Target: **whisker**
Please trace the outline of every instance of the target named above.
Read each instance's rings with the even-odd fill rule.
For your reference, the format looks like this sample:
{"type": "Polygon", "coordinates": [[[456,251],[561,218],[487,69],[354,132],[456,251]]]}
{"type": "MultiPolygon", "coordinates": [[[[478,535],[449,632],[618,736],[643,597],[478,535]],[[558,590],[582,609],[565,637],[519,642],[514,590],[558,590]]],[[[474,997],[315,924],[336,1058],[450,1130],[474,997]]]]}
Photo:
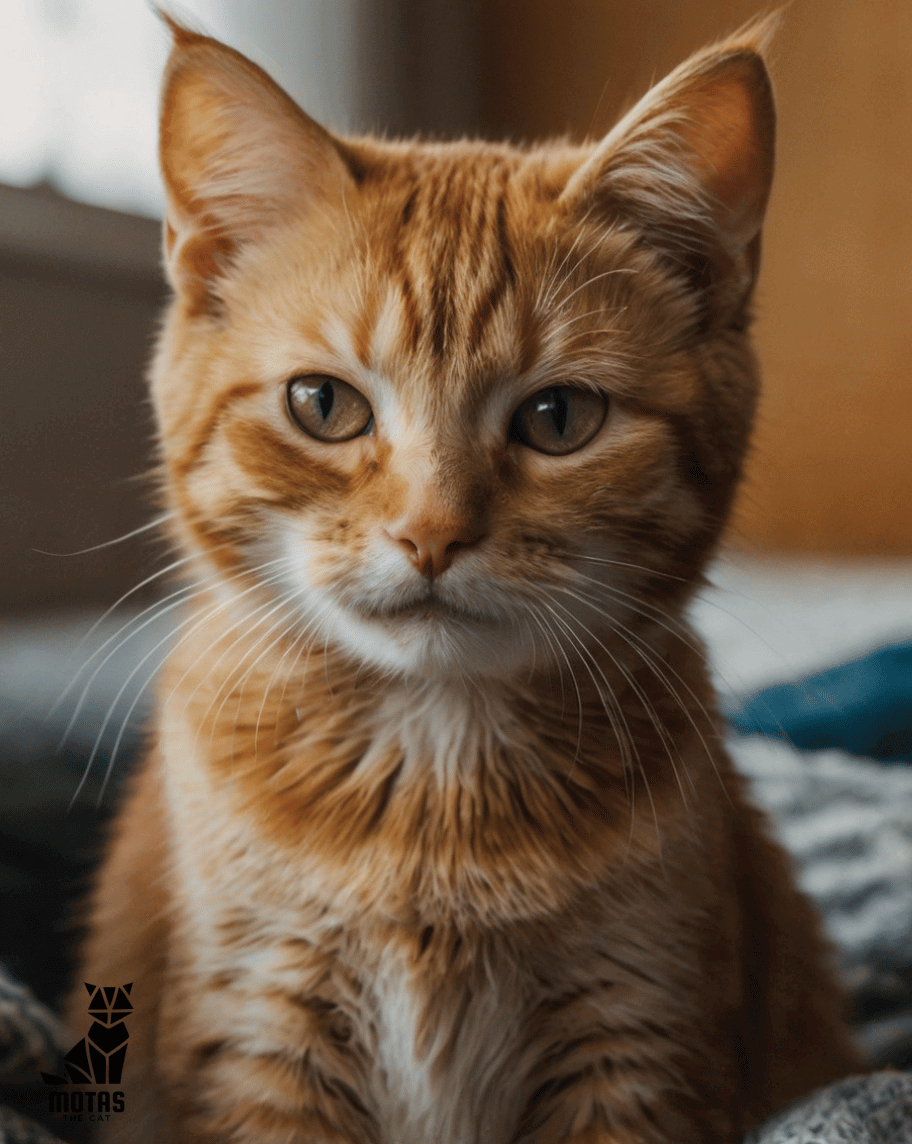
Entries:
{"type": "MultiPolygon", "coordinates": [[[[694,631],[684,622],[679,620],[652,604],[614,586],[576,571],[575,576],[593,585],[612,598],[623,601],[622,607],[659,626],[702,658],[704,654],[703,649],[694,640],[694,631]]],[[[596,594],[589,592],[582,588],[577,589],[595,605],[601,603],[596,594]]]]}
{"type": "MultiPolygon", "coordinates": [[[[562,322],[548,330],[549,337],[553,338],[559,335],[575,324],[588,318],[598,315],[604,315],[605,311],[604,307],[600,307],[578,314],[571,315],[565,318],[562,322]]],[[[586,331],[593,333],[615,334],[619,332],[615,327],[606,327],[598,330],[586,331]]]]}
{"type": "MultiPolygon", "coordinates": [[[[182,642],[212,618],[213,614],[220,609],[213,609],[203,617],[191,616],[175,629],[146,656],[140,662],[128,678],[105,717],[104,723],[86,767],[86,776],[89,771],[113,710],[127,685],[137,672],[160,647],[175,635],[179,628],[197,619],[197,622],[181,638],[178,643],[182,642]]],[[[99,806],[111,776],[121,742],[135,710],[146,689],[156,676],[161,664],[157,664],[142,684],[121,722],[120,728],[114,742],[109,758],[99,797],[99,806]]],[[[254,591],[260,585],[253,585],[246,592],[254,591]]]]}
{"type": "Polygon", "coordinates": [[[166,512],[154,518],[145,524],[118,537],[83,549],[64,553],[47,551],[40,549],[31,549],[35,553],[47,556],[65,558],[89,554],[124,542],[138,535],[160,527],[164,523],[173,516],[173,512],[166,512]]]}
{"type": "MultiPolygon", "coordinates": [[[[77,645],[77,650],[85,644],[100,626],[123,602],[149,584],[175,570],[198,558],[196,555],[190,555],[174,561],[146,578],[125,593],[99,617],[77,645]]],[[[89,656],[82,665],[74,678],[55,703],[50,713],[53,712],[94,658],[133,623],[163,602],[159,600],[147,606],[138,615],[133,617],[89,656]]],[[[220,544],[214,551],[219,551],[229,546],[220,544]]],[[[217,576],[209,577],[208,582],[216,582],[217,576]]],[[[171,599],[173,594],[165,597],[165,600],[171,599]]]]}
{"type": "MultiPolygon", "coordinates": [[[[292,653],[297,654],[299,646],[309,636],[311,629],[317,626],[317,621],[315,620],[305,626],[283,654],[274,668],[266,685],[263,690],[263,695],[256,719],[254,731],[254,757],[258,756],[258,747],[261,722],[265,709],[267,700],[276,677],[282,670],[285,662],[292,653]]],[[[289,680],[289,672],[286,676],[279,699],[279,710],[282,705],[289,680]]],[[[282,633],[280,639],[293,629],[293,624],[286,629],[286,633],[282,633]]]]}
{"type": "Polygon", "coordinates": [[[609,277],[620,275],[635,275],[639,272],[632,268],[615,268],[592,276],[575,288],[568,294],[561,298],[560,303],[559,310],[565,308],[572,298],[581,291],[599,280],[609,277]]]}
{"type": "MultiPolygon", "coordinates": [[[[727,799],[731,801],[730,795],[719,772],[715,756],[689,709],[679,694],[649,653],[648,646],[634,632],[627,633],[636,643],[635,645],[620,628],[614,628],[615,632],[624,639],[661,681],[687,718],[696,733],[716,777],[727,799]]],[[[696,706],[709,722],[713,722],[711,715],[702,702],[695,694],[685,680],[669,663],[665,667],[670,671],[693,699],[696,706]]]]}
{"type": "Polygon", "coordinates": [[[586,259],[593,255],[614,229],[616,225],[613,220],[607,220],[600,224],[594,234],[586,229],[594,210],[594,205],[590,205],[583,216],[580,227],[572,244],[557,270],[553,274],[545,303],[550,307],[553,303],[556,295],[563,289],[586,259]],[[591,240],[571,267],[558,282],[558,276],[573,252],[577,250],[579,242],[583,237],[591,240]]]}
{"type": "MultiPolygon", "coordinates": [[[[570,771],[571,775],[579,756],[581,747],[582,737],[583,703],[578,684],[567,654],[560,641],[554,633],[547,621],[535,605],[529,602],[528,606],[538,620],[543,632],[550,645],[557,648],[566,663],[568,673],[573,684],[577,698],[578,718],[577,741],[573,761],[570,771]],[[555,637],[552,645],[549,633],[555,637]]],[[[558,676],[561,683],[561,707],[563,716],[564,710],[564,694],[562,676],[558,676]]]]}
{"type": "MultiPolygon", "coordinates": [[[[689,810],[687,795],[674,756],[676,747],[647,694],[632,674],[618,658],[588,629],[584,628],[586,635],[596,643],[611,661],[639,700],[667,753],[685,808],[689,810]]],[[[556,606],[566,613],[568,618],[583,627],[582,622],[567,608],[555,601],[556,606]]],[[[679,760],[683,766],[683,759],[678,755],[679,760]]]]}
{"type": "MultiPolygon", "coordinates": [[[[271,575],[258,580],[243,591],[210,609],[202,615],[189,617],[196,623],[181,637],[179,642],[183,643],[214,618],[255,592],[282,582],[286,573],[288,563],[286,557],[261,565],[259,570],[277,564],[282,565],[271,575]]],[[[218,635],[219,640],[248,625],[258,613],[271,608],[275,601],[271,598],[250,611],[246,611],[218,635]]],[[[169,693],[169,699],[177,694],[184,681],[193,671],[204,656],[211,653],[212,646],[203,649],[186,668],[169,693]]],[[[208,675],[213,675],[224,658],[244,637],[245,631],[228,645],[211,665],[208,675]]],[[[189,695],[185,697],[184,707],[185,711],[203,683],[202,679],[189,695]]]]}
{"type": "MultiPolygon", "coordinates": [[[[150,659],[175,637],[178,631],[192,623],[198,617],[190,616],[171,630],[144,655],[129,673],[107,709],[79,783],[69,805],[71,810],[83,788],[99,750],[108,726],[115,711],[131,682],[150,659]]],[[[155,669],[143,684],[123,720],[110,756],[99,798],[99,806],[113,769],[117,750],[124,734],[130,718],[147,686],[155,676],[160,665],[156,665],[155,669]]],[[[255,590],[260,585],[254,585],[241,593],[239,597],[255,590]]],[[[178,606],[185,601],[179,600],[168,606],[168,610],[178,606]]]]}
{"type": "MultiPolygon", "coordinates": [[[[715,760],[700,728],[694,719],[689,708],[650,654],[653,650],[639,635],[608,617],[604,617],[611,627],[612,632],[618,636],[641,657],[663,684],[679,706],[698,736],[707,756],[715,768],[715,760]]],[[[665,663],[665,668],[672,673],[687,692],[702,715],[712,724],[712,718],[705,706],[689,685],[670,663],[665,663]]],[[[589,607],[594,607],[593,600],[565,587],[560,587],[556,590],[561,591],[589,607]]],[[[673,635],[678,636],[669,628],[665,628],[673,635]]]]}
{"type": "Polygon", "coordinates": [[[623,768],[629,767],[633,761],[629,753],[629,746],[633,741],[626,718],[609,682],[600,666],[583,643],[569,627],[565,621],[555,613],[549,602],[542,600],[545,606],[563,630],[573,642],[590,677],[613,727],[618,723],[623,727],[626,739],[622,740],[618,735],[618,743],[623,768]],[[594,675],[589,660],[595,666],[605,686],[604,694],[594,675]]]}
{"type": "MultiPolygon", "coordinates": [[[[545,292],[543,300],[544,306],[550,308],[556,296],[576,270],[583,260],[591,253],[591,249],[585,251],[579,260],[577,260],[565,276],[558,281],[559,276],[569,260],[576,251],[580,242],[586,237],[585,224],[581,225],[559,265],[553,272],[545,286],[545,292]]],[[[594,205],[589,205],[586,210],[581,221],[584,224],[588,223],[594,210],[594,205]]]]}
{"type": "MultiPolygon", "coordinates": [[[[706,659],[706,648],[694,640],[695,633],[692,626],[685,621],[679,620],[651,604],[619,589],[615,586],[576,571],[576,577],[594,585],[609,595],[629,601],[636,601],[636,605],[626,602],[625,607],[663,628],[702,658],[706,659]]],[[[716,679],[720,681],[729,692],[734,694],[741,690],[721,672],[716,664],[711,662],[716,679]]],[[[771,650],[774,651],[763,637],[737,616],[720,607],[721,611],[740,622],[771,650]]],[[[707,603],[714,603],[702,597],[707,603]]]]}
{"type": "MultiPolygon", "coordinates": [[[[77,650],[85,644],[108,617],[130,597],[151,583],[193,560],[195,556],[188,556],[172,562],[135,585],[125,593],[100,616],[82,638],[77,646],[77,650]]],[[[91,661],[100,649],[96,650],[87,662],[91,661]]],[[[155,607],[154,603],[148,607],[155,607]]],[[[140,614],[144,614],[147,608],[140,614]]]]}
{"type": "MultiPolygon", "coordinates": [[[[200,729],[209,719],[209,714],[222,691],[226,693],[211,719],[210,744],[223,709],[230,696],[232,689],[239,685],[238,702],[238,712],[243,696],[243,691],[247,681],[263,657],[280,641],[284,633],[270,643],[253,661],[240,678],[238,676],[243,669],[246,660],[276,629],[284,626],[287,632],[289,625],[289,617],[281,614],[279,620],[257,639],[256,643],[228,675],[210,702],[197,724],[200,729]]],[[[254,626],[258,627],[278,611],[282,612],[295,596],[295,592],[288,592],[283,594],[276,603],[257,619],[254,626]]],[[[252,632],[248,629],[239,636],[222,654],[219,661],[242,640],[252,632]]],[[[237,726],[237,712],[233,724],[237,726]]]]}
{"type": "Polygon", "coordinates": [[[100,654],[113,642],[120,639],[108,654],[102,658],[90,675],[77,701],[57,748],[60,751],[65,745],[81,713],[95,680],[110,660],[144,630],[181,605],[194,594],[194,588],[187,586],[172,593],[148,608],[126,623],[103,644],[86,662],[52,707],[48,715],[54,713],[95,657],[100,654]],[[130,627],[148,612],[153,613],[125,636],[130,627]]]}
{"type": "MultiPolygon", "coordinates": [[[[148,606],[129,620],[107,639],[87,658],[74,677],[52,706],[49,715],[53,714],[95,659],[114,643],[114,647],[97,665],[85,685],[61,740],[58,750],[65,744],[79,715],[94,682],[107,663],[133,639],[149,626],[155,623],[163,616],[205,589],[205,585],[243,578],[244,574],[238,573],[230,577],[216,576],[184,586],[148,606]],[[130,633],[129,629],[135,624],[139,625],[130,633]],[[146,615],[150,617],[144,621],[138,622],[146,615]]],[[[90,630],[95,631],[101,619],[90,630]]],[[[83,638],[83,642],[90,637],[91,632],[83,638]]],[[[112,608],[105,615],[109,615],[112,608]]]]}
{"type": "MultiPolygon", "coordinates": [[[[606,703],[606,697],[596,681],[591,667],[586,664],[588,670],[614,730],[621,753],[625,787],[630,803],[630,828],[628,834],[628,854],[633,842],[635,827],[636,785],[633,778],[634,762],[643,782],[652,813],[660,862],[663,866],[661,829],[648,775],[637,750],[623,711],[606,679],[605,682],[611,706],[606,703]],[[623,725],[625,736],[622,740],[617,724],[623,725]],[[611,716],[616,709],[617,717],[611,716]],[[630,753],[631,746],[635,754],[630,753]]],[[[566,623],[561,623],[568,637],[576,643],[581,655],[587,654],[604,680],[604,675],[599,665],[580,639],[575,635],[566,623]]]]}
{"type": "Polygon", "coordinates": [[[688,584],[692,582],[686,578],[663,572],[634,563],[580,553],[567,553],[568,558],[572,560],[584,560],[609,566],[629,569],[641,572],[650,577],[656,577],[669,580],[683,584],[688,584]]]}
{"type": "Polygon", "coordinates": [[[625,787],[631,800],[631,824],[628,846],[632,844],[635,807],[635,787],[627,775],[632,773],[635,764],[643,780],[652,810],[660,861],[662,849],[660,824],[647,773],[643,765],[623,709],[601,667],[584,643],[561,617],[560,618],[546,602],[546,606],[577,649],[596,690],[616,737],[625,778],[625,787]],[[604,692],[595,677],[593,666],[606,686],[604,692]]]}

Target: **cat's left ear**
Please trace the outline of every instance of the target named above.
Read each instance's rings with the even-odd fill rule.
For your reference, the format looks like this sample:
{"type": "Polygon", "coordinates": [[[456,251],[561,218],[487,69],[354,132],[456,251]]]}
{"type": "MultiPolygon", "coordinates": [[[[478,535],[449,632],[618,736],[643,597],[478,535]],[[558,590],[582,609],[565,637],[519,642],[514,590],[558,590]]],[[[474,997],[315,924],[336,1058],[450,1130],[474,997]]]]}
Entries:
{"type": "Polygon", "coordinates": [[[741,309],[749,296],[759,263],[760,232],[772,182],[774,163],[775,113],[771,82],[761,54],[777,23],[775,16],[758,22],[720,44],[696,54],[652,89],[607,135],[569,181],[560,198],[580,215],[628,218],[643,231],[648,244],[663,251],[699,282],[716,285],[716,298],[728,310],[741,309]]]}
{"type": "Polygon", "coordinates": [[[339,203],[352,177],[335,139],[307,115],[262,69],[228,46],[186,28],[162,13],[174,36],[163,84],[160,126],[160,158],[167,198],[165,253],[168,272],[175,289],[195,311],[210,311],[219,305],[218,284],[240,246],[255,241],[269,229],[329,200],[339,203]]]}

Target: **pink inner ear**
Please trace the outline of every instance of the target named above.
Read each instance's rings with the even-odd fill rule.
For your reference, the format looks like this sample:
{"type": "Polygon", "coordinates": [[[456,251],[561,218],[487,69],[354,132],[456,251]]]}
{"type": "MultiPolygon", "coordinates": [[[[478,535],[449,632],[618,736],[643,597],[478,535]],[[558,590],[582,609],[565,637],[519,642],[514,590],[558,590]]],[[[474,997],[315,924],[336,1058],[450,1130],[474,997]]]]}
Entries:
{"type": "Polygon", "coordinates": [[[338,201],[350,175],[335,140],[304,113],[262,70],[229,47],[175,28],[175,43],[165,75],[160,124],[160,159],[169,202],[165,245],[172,282],[194,309],[204,310],[215,304],[216,284],[237,244],[252,241],[280,222],[318,203],[338,201]]]}
{"type": "Polygon", "coordinates": [[[767,92],[757,92],[756,77],[746,68],[737,68],[702,91],[694,92],[689,117],[691,129],[682,131],[698,170],[694,173],[715,209],[714,220],[731,250],[742,249],[760,229],[773,173],[773,136],[772,109],[767,92]]]}
{"type": "Polygon", "coordinates": [[[760,230],[772,180],[774,161],[775,113],[770,82],[763,60],[754,44],[740,38],[688,60],[656,86],[616,125],[567,183],[562,198],[585,209],[600,194],[627,203],[634,217],[660,234],[672,235],[712,228],[714,246],[738,262],[760,230]]]}

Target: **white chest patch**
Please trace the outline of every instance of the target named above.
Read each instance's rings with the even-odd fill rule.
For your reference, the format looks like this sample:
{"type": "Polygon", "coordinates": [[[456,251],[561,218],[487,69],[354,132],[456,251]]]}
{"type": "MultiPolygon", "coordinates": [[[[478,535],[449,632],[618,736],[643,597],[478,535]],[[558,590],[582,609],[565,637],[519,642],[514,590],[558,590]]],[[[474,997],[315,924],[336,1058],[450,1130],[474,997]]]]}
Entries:
{"type": "Polygon", "coordinates": [[[406,772],[413,768],[434,773],[441,787],[470,776],[479,759],[491,759],[500,748],[515,748],[513,717],[495,690],[485,693],[476,687],[428,683],[391,695],[377,713],[375,741],[382,751],[392,737],[401,746],[406,772]]]}
{"type": "Polygon", "coordinates": [[[377,1006],[378,1064],[385,1086],[383,1139],[403,1144],[507,1144],[514,1134],[520,1109],[522,1034],[518,991],[505,981],[500,988],[489,974],[478,974],[474,982],[452,980],[430,998],[419,993],[408,967],[395,957],[386,959],[374,984],[377,1006]]]}

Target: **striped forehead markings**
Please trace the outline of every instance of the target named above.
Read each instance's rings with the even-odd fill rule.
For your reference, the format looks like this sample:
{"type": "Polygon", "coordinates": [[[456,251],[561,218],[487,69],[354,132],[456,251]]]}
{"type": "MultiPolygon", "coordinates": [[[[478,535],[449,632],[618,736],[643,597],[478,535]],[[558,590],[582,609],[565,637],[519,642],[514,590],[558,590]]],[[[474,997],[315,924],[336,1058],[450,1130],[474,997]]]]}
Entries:
{"type": "Polygon", "coordinates": [[[481,338],[507,290],[515,284],[516,276],[508,244],[507,193],[510,170],[504,163],[479,169],[467,165],[452,166],[433,181],[421,182],[420,171],[402,208],[392,261],[403,301],[404,341],[414,353],[423,343],[437,360],[460,349],[472,349],[481,338]]]}

